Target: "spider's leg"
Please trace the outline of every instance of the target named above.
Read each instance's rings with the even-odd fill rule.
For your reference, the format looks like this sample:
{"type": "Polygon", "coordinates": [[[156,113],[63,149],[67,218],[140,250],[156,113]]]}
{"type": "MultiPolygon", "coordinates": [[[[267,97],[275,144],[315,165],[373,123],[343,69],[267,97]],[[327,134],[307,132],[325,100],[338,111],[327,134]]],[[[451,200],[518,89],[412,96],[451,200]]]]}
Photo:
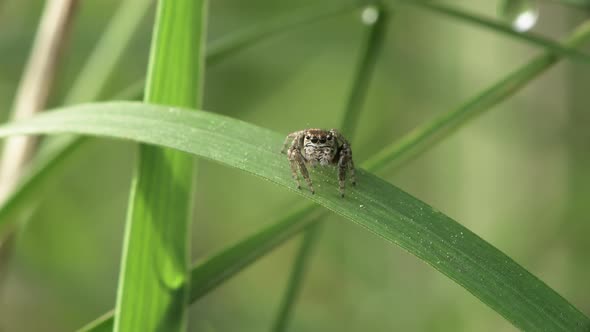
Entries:
{"type": "Polygon", "coordinates": [[[300,183],[297,171],[297,167],[298,163],[297,160],[299,152],[296,147],[292,146],[288,149],[288,157],[292,173],[292,178],[296,181],[297,185],[297,189],[301,189],[300,183]]]}
{"type": "Polygon", "coordinates": [[[349,145],[347,150],[348,158],[348,166],[350,170],[350,177],[352,185],[355,186],[356,184],[356,180],[354,162],[352,156],[352,152],[350,148],[350,146],[349,145]]]}
{"type": "Polygon", "coordinates": [[[345,144],[342,148],[339,159],[338,166],[338,170],[339,190],[342,198],[344,197],[345,187],[345,182],[347,169],[350,167],[351,155],[350,148],[345,144]]]}
{"type": "Polygon", "coordinates": [[[312,181],[310,177],[306,166],[304,160],[304,158],[299,150],[297,150],[298,155],[297,162],[301,173],[303,177],[306,181],[309,188],[312,194],[315,194],[314,187],[313,189],[312,181]]]}
{"type": "MultiPolygon", "coordinates": [[[[307,168],[305,164],[305,160],[301,153],[298,146],[296,142],[289,148],[289,160],[291,161],[291,165],[294,176],[296,176],[296,172],[295,167],[297,165],[311,192],[313,194],[315,193],[310,176],[309,175],[307,168]]],[[[300,188],[299,181],[297,178],[298,188],[300,188]]]]}

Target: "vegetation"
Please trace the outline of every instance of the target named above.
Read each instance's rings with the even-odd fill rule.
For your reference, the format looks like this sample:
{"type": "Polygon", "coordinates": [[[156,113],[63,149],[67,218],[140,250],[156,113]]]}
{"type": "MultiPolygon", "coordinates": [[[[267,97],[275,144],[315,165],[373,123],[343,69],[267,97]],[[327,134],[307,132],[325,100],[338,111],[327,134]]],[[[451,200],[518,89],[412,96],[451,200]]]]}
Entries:
{"type": "MultiPolygon", "coordinates": [[[[404,1],[275,4],[265,0],[222,4],[188,0],[160,0],[154,7],[155,17],[142,21],[152,2],[145,0],[124,0],[119,3],[81,4],[72,22],[104,22],[107,11],[116,11],[90,55],[75,56],[96,26],[68,23],[73,37],[56,64],[57,81],[48,80],[51,110],[0,126],[0,137],[49,134],[27,166],[18,184],[0,206],[3,300],[0,328],[9,330],[160,331],[205,330],[454,330],[508,329],[586,332],[590,327],[587,278],[590,269],[585,262],[589,184],[587,142],[587,95],[582,87],[588,78],[590,55],[581,48],[590,37],[590,22],[584,20],[585,3],[512,0],[497,4],[510,19],[490,17],[490,3],[448,6],[440,2],[404,1]],[[285,156],[279,153],[286,132],[309,127],[339,127],[352,142],[359,186],[347,188],[346,198],[339,197],[334,169],[313,170],[316,195],[295,188],[285,156]],[[540,27],[561,31],[557,20],[566,16],[570,33],[562,42],[535,32],[518,32],[509,25],[523,13],[536,14],[541,5],[540,27]],[[302,233],[300,247],[286,242],[302,233]],[[36,320],[24,307],[34,302],[36,320]],[[213,40],[204,47],[207,28],[213,40]],[[567,59],[567,67],[551,68],[567,59]],[[137,99],[140,94],[144,102],[115,100],[137,99]]],[[[13,11],[33,16],[36,6],[20,4],[0,10],[2,17],[13,11]]],[[[0,95],[16,90],[18,73],[14,71],[3,80],[0,95]]],[[[4,34],[0,44],[7,48],[26,36],[4,34]]],[[[0,66],[9,68],[18,57],[7,57],[0,66]]]]}

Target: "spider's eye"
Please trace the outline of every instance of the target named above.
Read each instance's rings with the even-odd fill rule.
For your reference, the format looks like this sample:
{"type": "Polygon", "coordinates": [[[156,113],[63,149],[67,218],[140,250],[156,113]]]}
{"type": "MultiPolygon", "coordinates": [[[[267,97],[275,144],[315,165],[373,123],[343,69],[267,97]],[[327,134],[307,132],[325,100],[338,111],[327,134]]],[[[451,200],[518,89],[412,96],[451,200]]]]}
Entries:
{"type": "Polygon", "coordinates": [[[317,143],[318,141],[319,140],[315,137],[314,137],[311,139],[312,143],[317,143]]]}
{"type": "Polygon", "coordinates": [[[306,139],[310,139],[310,136],[306,136],[306,139]]]}
{"type": "Polygon", "coordinates": [[[332,136],[327,136],[327,140],[331,140],[332,138],[332,136]]]}

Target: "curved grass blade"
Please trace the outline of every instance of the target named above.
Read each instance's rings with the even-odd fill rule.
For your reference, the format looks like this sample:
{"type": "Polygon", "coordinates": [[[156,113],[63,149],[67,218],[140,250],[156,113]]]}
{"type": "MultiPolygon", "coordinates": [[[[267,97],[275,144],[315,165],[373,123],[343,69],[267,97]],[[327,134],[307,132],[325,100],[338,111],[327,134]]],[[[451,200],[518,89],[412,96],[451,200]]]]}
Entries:
{"type": "Polygon", "coordinates": [[[485,27],[495,31],[543,48],[547,51],[551,51],[557,54],[563,55],[573,60],[585,63],[590,63],[590,55],[576,49],[571,48],[547,38],[531,32],[520,32],[516,31],[507,25],[473,13],[468,13],[436,1],[414,0],[398,0],[397,3],[410,5],[425,9],[454,18],[485,27]]]}
{"type": "Polygon", "coordinates": [[[356,223],[388,241],[397,245],[420,258],[459,284],[521,329],[528,330],[584,331],[590,328],[590,320],[553,290],[507,256],[455,221],[415,198],[383,180],[361,169],[358,173],[358,186],[351,189],[344,200],[339,197],[335,177],[327,172],[316,172],[313,178],[325,188],[314,195],[294,188],[287,163],[279,151],[283,139],[280,134],[242,121],[206,112],[181,110],[177,108],[136,103],[120,102],[81,105],[43,114],[29,120],[0,126],[0,138],[12,135],[74,133],[128,139],[187,152],[242,170],[295,192],[356,223]]]}
{"type": "MultiPolygon", "coordinates": [[[[148,145],[140,145],[137,165],[132,185],[129,203],[115,311],[114,331],[186,331],[186,311],[189,283],[188,264],[189,240],[193,195],[193,178],[194,168],[192,156],[179,151],[148,145]]],[[[148,69],[145,98],[146,102],[187,107],[201,107],[204,73],[204,51],[207,10],[206,0],[159,0],[148,69]]]]}

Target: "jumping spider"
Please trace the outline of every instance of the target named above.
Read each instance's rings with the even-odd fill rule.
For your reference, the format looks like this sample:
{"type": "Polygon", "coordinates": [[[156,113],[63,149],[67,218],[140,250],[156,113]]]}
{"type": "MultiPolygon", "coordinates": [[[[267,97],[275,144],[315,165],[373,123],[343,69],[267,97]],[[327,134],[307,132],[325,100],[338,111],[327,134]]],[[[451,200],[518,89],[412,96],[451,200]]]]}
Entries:
{"type": "Polygon", "coordinates": [[[286,137],[281,153],[284,153],[288,144],[292,142],[287,152],[293,176],[297,184],[297,188],[301,189],[297,169],[298,168],[307,183],[312,194],[315,192],[307,169],[306,164],[310,165],[314,167],[318,165],[325,166],[329,165],[338,167],[339,190],[342,198],[344,195],[345,182],[347,170],[351,170],[351,181],[352,185],[356,185],[354,166],[351,147],[347,140],[335,129],[328,130],[318,129],[306,129],[291,133],[286,137]]]}

